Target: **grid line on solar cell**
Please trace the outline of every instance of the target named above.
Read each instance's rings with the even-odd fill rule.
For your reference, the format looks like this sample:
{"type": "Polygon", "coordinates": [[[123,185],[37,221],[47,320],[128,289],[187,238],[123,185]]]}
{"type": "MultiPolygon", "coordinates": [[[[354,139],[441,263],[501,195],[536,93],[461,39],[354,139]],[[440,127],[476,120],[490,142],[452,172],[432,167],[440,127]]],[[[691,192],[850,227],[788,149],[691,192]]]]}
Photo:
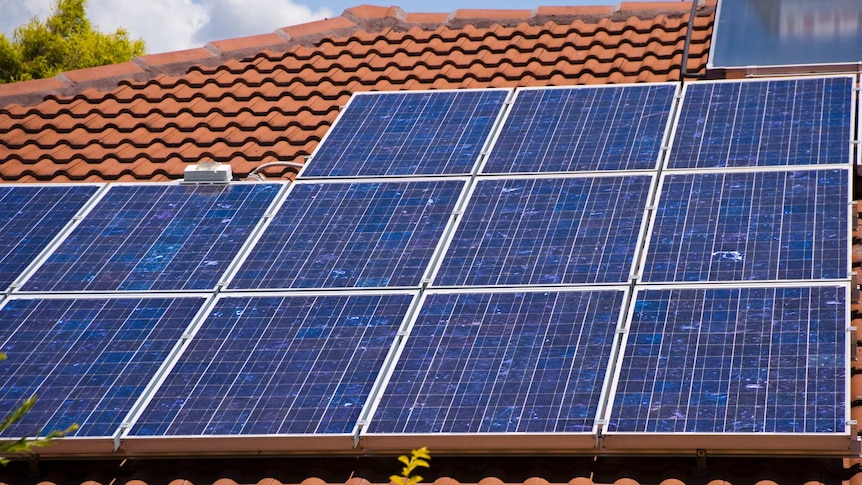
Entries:
{"type": "Polygon", "coordinates": [[[653,179],[651,175],[618,177],[519,179],[491,179],[478,181],[434,281],[439,286],[478,285],[522,285],[626,282],[631,274],[633,260],[643,221],[643,208],[648,198],[653,179]]]}
{"type": "Polygon", "coordinates": [[[203,298],[126,298],[122,299],[11,299],[0,311],[4,329],[0,331],[0,341],[9,358],[0,364],[0,406],[4,409],[14,409],[33,394],[39,395],[36,403],[22,419],[1,434],[6,437],[34,436],[78,424],[80,428],[69,436],[111,436],[117,431],[122,421],[176,344],[203,303],[203,298]]]}
{"type": "Polygon", "coordinates": [[[510,92],[506,90],[464,90],[458,91],[370,94],[355,95],[302,173],[302,177],[327,176],[371,176],[439,174],[470,174],[510,92]]]}
{"type": "Polygon", "coordinates": [[[610,415],[608,432],[631,432],[838,433],[844,431],[846,402],[845,390],[847,359],[845,327],[846,289],[838,286],[775,288],[649,289],[638,292],[610,415]]]}
{"type": "Polygon", "coordinates": [[[624,291],[559,292],[428,294],[378,406],[369,422],[368,433],[395,433],[592,432],[624,296],[624,291]]]}
{"type": "Polygon", "coordinates": [[[98,187],[94,185],[64,186],[34,186],[0,186],[0,291],[7,289],[66,226],[76,214],[96,192],[98,187]]]}
{"type": "Polygon", "coordinates": [[[667,164],[668,168],[735,167],[782,165],[848,164],[850,160],[852,95],[853,79],[847,77],[784,80],[699,83],[687,84],[667,164]]]}
{"type": "Polygon", "coordinates": [[[352,431],[413,298],[410,294],[385,295],[287,296],[233,297],[220,299],[179,360],[133,427],[131,435],[143,436],[282,434],[344,434],[352,431]]]}
{"type": "Polygon", "coordinates": [[[322,288],[345,287],[408,287],[418,285],[445,229],[464,186],[461,180],[326,183],[296,183],[286,200],[230,283],[230,288],[322,288]]]}
{"type": "Polygon", "coordinates": [[[677,87],[670,84],[649,85],[531,89],[520,90],[482,171],[488,173],[531,172],[553,172],[655,169],[677,87]]]}
{"type": "Polygon", "coordinates": [[[189,186],[181,185],[144,184],[113,186],[94,208],[23,286],[26,291],[191,290],[212,289],[217,284],[281,188],[281,184],[245,184],[189,186]]]}
{"type": "Polygon", "coordinates": [[[643,279],[649,282],[680,281],[800,280],[846,278],[848,271],[848,170],[828,170],[677,174],[668,174],[664,180],[645,259],[643,279]]]}

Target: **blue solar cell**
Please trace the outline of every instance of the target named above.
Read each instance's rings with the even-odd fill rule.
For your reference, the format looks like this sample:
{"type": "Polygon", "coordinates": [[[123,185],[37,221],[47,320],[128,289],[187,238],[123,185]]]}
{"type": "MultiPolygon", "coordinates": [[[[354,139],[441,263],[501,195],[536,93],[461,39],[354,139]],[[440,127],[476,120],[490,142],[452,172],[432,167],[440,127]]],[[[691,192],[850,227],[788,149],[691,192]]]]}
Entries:
{"type": "Polygon", "coordinates": [[[391,378],[370,421],[368,433],[590,432],[593,427],[624,297],[624,291],[607,290],[590,292],[498,293],[430,294],[424,303],[391,378]]]}
{"type": "Polygon", "coordinates": [[[143,184],[114,186],[29,280],[22,287],[29,291],[171,290],[213,289],[281,188],[280,184],[243,184],[198,186],[143,184]]]}
{"type": "Polygon", "coordinates": [[[457,91],[378,93],[355,96],[303,171],[301,176],[364,176],[446,174],[470,174],[510,92],[506,90],[461,90],[457,91]]]}
{"type": "Polygon", "coordinates": [[[285,296],[234,297],[220,299],[133,428],[131,434],[141,436],[351,433],[411,302],[413,295],[391,294],[387,295],[285,296]]]}
{"type": "Polygon", "coordinates": [[[852,91],[855,83],[851,77],[833,77],[785,80],[696,83],[687,85],[668,161],[669,168],[765,166],[769,165],[850,164],[852,121],[852,91]]]}
{"type": "Polygon", "coordinates": [[[810,171],[678,174],[668,175],[663,184],[643,272],[643,280],[650,282],[681,281],[800,280],[846,278],[848,271],[848,170],[811,170],[810,171]]]}
{"type": "Polygon", "coordinates": [[[484,173],[538,172],[655,169],[677,87],[670,84],[647,85],[531,89],[519,91],[516,99],[484,168],[484,173]]]}
{"type": "Polygon", "coordinates": [[[846,331],[846,288],[838,286],[775,288],[648,289],[637,293],[607,430],[612,432],[840,433],[845,428],[847,348],[846,331]]]}
{"type": "Polygon", "coordinates": [[[98,187],[94,185],[64,186],[60,185],[48,186],[33,186],[12,186],[0,187],[0,291],[5,290],[20,274],[48,245],[70,221],[96,191],[98,187]]]}
{"type": "Polygon", "coordinates": [[[464,185],[460,180],[440,181],[330,183],[296,183],[282,208],[276,215],[229,285],[233,288],[321,288],[344,287],[405,287],[418,285],[446,226],[464,185]]]}
{"type": "Polygon", "coordinates": [[[74,424],[81,426],[72,436],[112,436],[179,339],[203,303],[204,298],[162,298],[84,299],[11,299],[0,311],[2,350],[8,354],[8,359],[0,363],[0,408],[10,411],[34,394],[39,395],[36,403],[22,419],[1,434],[5,437],[44,435],[53,430],[63,430],[74,424]]]}
{"type": "Polygon", "coordinates": [[[534,179],[497,179],[479,180],[433,284],[443,286],[472,285],[523,285],[624,282],[628,280],[643,220],[643,212],[653,180],[652,176],[534,179]]]}

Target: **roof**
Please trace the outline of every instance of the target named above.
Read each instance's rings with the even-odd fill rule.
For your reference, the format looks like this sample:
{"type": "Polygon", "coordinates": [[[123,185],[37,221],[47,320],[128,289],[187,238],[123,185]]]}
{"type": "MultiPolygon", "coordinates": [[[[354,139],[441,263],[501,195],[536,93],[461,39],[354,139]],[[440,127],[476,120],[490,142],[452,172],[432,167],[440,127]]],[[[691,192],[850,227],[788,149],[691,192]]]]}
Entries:
{"type": "MultiPolygon", "coordinates": [[[[535,10],[460,10],[448,13],[406,13],[401,8],[364,5],[349,9],[339,17],[281,29],[269,34],[213,42],[201,48],[139,57],[127,63],[63,73],[53,78],[0,86],[0,179],[6,182],[149,181],[179,179],[187,165],[210,159],[230,164],[240,179],[260,164],[276,161],[299,161],[311,154],[353,92],[379,90],[470,88],[680,81],[686,32],[692,26],[687,72],[704,74],[709,50],[716,0],[707,0],[690,23],[690,2],[623,3],[618,7],[542,7],[535,10]]],[[[808,458],[571,456],[481,457],[435,456],[426,479],[438,485],[558,484],[765,485],[862,483],[859,459],[808,458]]],[[[37,463],[15,462],[0,471],[1,483],[172,485],[181,483],[231,485],[240,483],[316,485],[386,483],[399,464],[387,457],[272,457],[216,459],[185,456],[177,459],[56,460],[37,463]]],[[[862,363],[853,366],[853,396],[862,388],[862,363]]],[[[862,401],[856,400],[851,414],[862,419],[862,401]]]]}
{"type": "MultiPolygon", "coordinates": [[[[543,7],[531,10],[460,10],[450,13],[407,13],[398,7],[360,6],[346,10],[342,16],[281,29],[270,34],[213,42],[201,48],[139,57],[132,62],[63,73],[53,78],[0,85],[0,179],[7,182],[163,180],[181,178],[186,165],[208,160],[229,163],[240,178],[261,164],[276,161],[299,161],[310,155],[353,92],[379,90],[507,87],[671,81],[679,81],[691,2],[656,2],[652,3],[623,3],[618,7],[543,7]]],[[[688,72],[705,72],[716,0],[701,5],[693,22],[688,72]]]]}

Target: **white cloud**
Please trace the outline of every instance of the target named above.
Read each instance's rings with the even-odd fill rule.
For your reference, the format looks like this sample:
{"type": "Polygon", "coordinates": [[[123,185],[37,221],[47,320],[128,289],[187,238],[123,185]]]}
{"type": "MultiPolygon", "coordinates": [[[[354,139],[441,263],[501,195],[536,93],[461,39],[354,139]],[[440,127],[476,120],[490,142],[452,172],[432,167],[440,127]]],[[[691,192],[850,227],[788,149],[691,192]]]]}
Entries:
{"type": "MultiPolygon", "coordinates": [[[[146,41],[148,53],[158,53],[200,47],[210,41],[268,33],[280,28],[332,16],[332,12],[324,7],[316,10],[287,0],[90,0],[87,4],[87,14],[92,23],[102,32],[111,32],[121,27],[129,31],[132,38],[142,37],[146,41]]],[[[0,32],[10,35],[15,27],[38,15],[43,21],[50,13],[50,8],[55,0],[0,0],[0,32]]]]}
{"type": "Polygon", "coordinates": [[[148,52],[154,53],[198,47],[193,40],[194,33],[203,27],[208,20],[206,12],[202,5],[196,4],[188,0],[89,0],[87,14],[93,24],[102,32],[111,32],[122,27],[129,31],[132,38],[143,37],[147,44],[148,52]]]}
{"type": "Polygon", "coordinates": [[[317,20],[334,15],[326,7],[313,11],[307,6],[296,4],[288,0],[204,0],[201,4],[206,6],[209,16],[209,20],[195,35],[194,40],[201,45],[207,41],[267,33],[271,32],[279,28],[317,20]],[[222,35],[229,32],[228,36],[222,35]]]}
{"type": "Polygon", "coordinates": [[[0,0],[0,32],[10,36],[16,27],[25,23],[33,17],[37,16],[43,19],[50,13],[50,8],[54,0],[0,0]]]}

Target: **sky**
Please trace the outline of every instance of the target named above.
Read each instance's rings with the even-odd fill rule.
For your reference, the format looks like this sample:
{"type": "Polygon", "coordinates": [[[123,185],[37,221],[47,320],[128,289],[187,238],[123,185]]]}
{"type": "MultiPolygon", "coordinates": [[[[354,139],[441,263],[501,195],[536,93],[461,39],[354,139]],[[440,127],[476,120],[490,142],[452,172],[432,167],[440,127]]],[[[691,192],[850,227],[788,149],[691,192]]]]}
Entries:
{"type": "MultiPolygon", "coordinates": [[[[620,0],[472,0],[387,0],[383,2],[367,0],[87,0],[87,14],[92,24],[102,32],[112,32],[121,27],[129,31],[133,38],[144,38],[149,54],[201,47],[210,41],[269,33],[279,28],[340,15],[345,9],[362,4],[396,5],[408,12],[447,12],[464,8],[533,9],[541,5],[618,5],[620,0]]],[[[35,17],[44,20],[49,16],[55,0],[0,0],[0,32],[10,38],[16,27],[35,17]]]]}

